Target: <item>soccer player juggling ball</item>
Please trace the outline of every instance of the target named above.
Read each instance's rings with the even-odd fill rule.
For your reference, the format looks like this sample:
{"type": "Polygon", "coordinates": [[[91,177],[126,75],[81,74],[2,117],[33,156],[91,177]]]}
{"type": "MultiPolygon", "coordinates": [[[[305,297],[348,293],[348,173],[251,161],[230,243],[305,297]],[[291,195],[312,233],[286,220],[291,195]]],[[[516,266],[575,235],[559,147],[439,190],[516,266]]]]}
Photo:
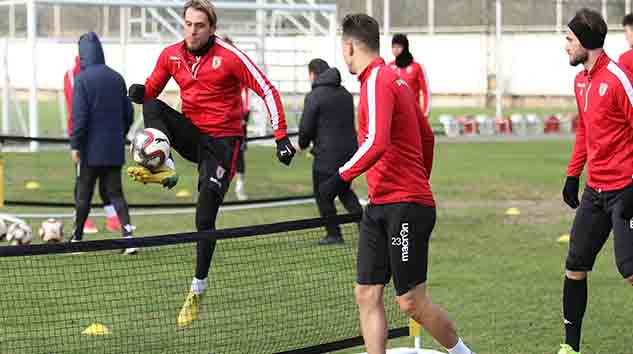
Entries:
{"type": "MultiPolygon", "coordinates": [[[[231,114],[241,103],[241,88],[246,87],[252,90],[263,99],[270,115],[277,147],[277,157],[284,165],[289,165],[295,153],[295,149],[287,137],[283,107],[278,92],[255,64],[241,51],[215,35],[217,16],[213,5],[207,0],[188,0],[184,6],[184,40],[165,48],[160,55],[154,70],[144,85],[135,84],[130,87],[129,94],[134,102],[142,103],[145,127],[158,129],[167,135],[173,148],[185,159],[198,164],[199,177],[198,186],[199,192],[195,219],[197,231],[214,230],[218,210],[234,173],[235,163],[243,136],[242,117],[231,114]],[[182,103],[182,113],[175,110],[157,98],[171,77],[179,84],[182,103]]],[[[206,287],[211,260],[215,247],[215,240],[204,240],[197,243],[197,257],[196,270],[189,293],[177,319],[178,327],[188,327],[198,317],[200,298],[206,287]]],[[[162,168],[152,171],[140,166],[128,168],[128,173],[134,180],[144,183],[158,183],[170,188],[176,184],[177,178],[173,161],[169,159],[162,168]]]]}
{"type": "Polygon", "coordinates": [[[558,354],[573,354],[580,353],[581,326],[587,303],[587,272],[591,271],[597,256],[612,230],[614,234],[614,245],[617,268],[629,284],[633,285],[633,100],[632,75],[610,59],[602,49],[607,32],[607,25],[599,12],[581,8],[569,24],[566,39],[566,50],[571,66],[583,65],[584,69],[575,76],[574,89],[578,109],[579,121],[572,156],[567,169],[567,176],[563,191],[564,201],[572,208],[577,209],[571,232],[571,238],[567,258],[563,294],[563,309],[566,338],[558,354]],[[579,179],[586,163],[588,168],[585,188],[581,200],[578,199],[579,179]]]}
{"type": "Polygon", "coordinates": [[[362,219],[358,246],[356,300],[359,307],[361,327],[368,354],[385,354],[387,327],[383,299],[384,288],[393,274],[399,308],[419,323],[452,354],[472,354],[470,350],[457,336],[455,326],[444,310],[432,302],[426,291],[429,238],[436,222],[435,205],[429,182],[433,159],[434,137],[428,122],[415,98],[415,94],[398,74],[388,67],[379,55],[379,26],[375,19],[363,14],[347,15],[342,22],[342,42],[343,56],[350,72],[359,76],[361,91],[358,112],[358,131],[359,149],[338,171],[335,175],[321,184],[320,189],[324,194],[335,195],[355,178],[366,172],[370,200],[362,219]]]}

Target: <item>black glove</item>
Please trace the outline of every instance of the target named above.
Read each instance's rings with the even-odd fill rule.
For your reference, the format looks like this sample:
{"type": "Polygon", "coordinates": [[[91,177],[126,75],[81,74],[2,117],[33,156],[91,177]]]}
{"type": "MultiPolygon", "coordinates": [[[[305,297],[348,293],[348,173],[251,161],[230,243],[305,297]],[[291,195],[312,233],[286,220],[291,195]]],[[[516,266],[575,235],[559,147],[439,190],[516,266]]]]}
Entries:
{"type": "Polygon", "coordinates": [[[277,156],[280,162],[286,165],[289,165],[292,159],[296,152],[295,148],[293,146],[287,136],[276,141],[277,149],[277,156]]]}
{"type": "Polygon", "coordinates": [[[633,184],[631,184],[622,191],[620,195],[620,200],[621,198],[623,206],[622,210],[621,215],[625,220],[629,220],[633,219],[633,184]]]}
{"type": "Polygon", "coordinates": [[[318,190],[319,195],[316,197],[324,200],[334,200],[335,197],[350,186],[350,183],[343,180],[338,172],[336,174],[328,179],[324,182],[319,185],[318,190]]]}
{"type": "Polygon", "coordinates": [[[573,209],[576,209],[580,203],[578,198],[579,188],[579,177],[571,176],[567,176],[564,187],[562,193],[564,202],[568,205],[573,209]]]}
{"type": "Polygon", "coordinates": [[[141,84],[133,84],[129,87],[128,96],[130,97],[131,101],[138,104],[142,104],[144,100],[145,94],[145,86],[141,84]]]}

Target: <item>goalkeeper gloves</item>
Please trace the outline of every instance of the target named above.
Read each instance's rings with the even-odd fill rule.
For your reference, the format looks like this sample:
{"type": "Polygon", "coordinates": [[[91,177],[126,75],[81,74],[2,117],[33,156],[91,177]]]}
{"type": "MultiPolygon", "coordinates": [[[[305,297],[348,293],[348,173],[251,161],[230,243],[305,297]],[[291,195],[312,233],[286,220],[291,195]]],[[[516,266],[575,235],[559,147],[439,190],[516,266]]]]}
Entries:
{"type": "Polygon", "coordinates": [[[328,179],[324,182],[319,185],[318,190],[319,195],[316,197],[323,200],[334,200],[335,197],[350,186],[350,183],[343,180],[338,172],[336,174],[328,179]]]}
{"type": "Polygon", "coordinates": [[[571,176],[567,176],[564,187],[562,193],[563,199],[567,205],[569,205],[572,209],[576,209],[580,203],[578,198],[579,188],[579,177],[571,176]]]}
{"type": "Polygon", "coordinates": [[[295,149],[290,141],[287,136],[276,141],[277,149],[277,156],[280,162],[286,165],[289,165],[292,159],[296,152],[295,149]]]}
{"type": "Polygon", "coordinates": [[[129,87],[128,96],[130,97],[131,101],[138,104],[142,104],[144,100],[145,94],[145,86],[141,84],[133,84],[129,87]]]}

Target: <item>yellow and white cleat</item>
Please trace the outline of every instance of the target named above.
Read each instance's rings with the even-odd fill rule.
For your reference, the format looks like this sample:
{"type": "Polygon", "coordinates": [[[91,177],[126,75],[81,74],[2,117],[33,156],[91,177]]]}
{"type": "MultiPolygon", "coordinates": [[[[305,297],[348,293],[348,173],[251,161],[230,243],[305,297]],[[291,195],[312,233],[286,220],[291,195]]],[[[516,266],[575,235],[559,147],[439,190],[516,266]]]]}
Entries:
{"type": "Polygon", "coordinates": [[[557,354],[580,354],[580,352],[578,352],[574,351],[572,347],[570,345],[566,344],[561,344],[560,349],[557,354]]]}
{"type": "Polygon", "coordinates": [[[184,328],[190,326],[194,321],[198,319],[199,310],[201,295],[197,295],[190,291],[186,298],[185,302],[178,316],[177,321],[177,326],[180,328],[184,328]]]}
{"type": "Polygon", "coordinates": [[[150,170],[142,166],[134,166],[129,168],[128,166],[127,173],[134,181],[145,184],[149,183],[153,183],[160,184],[164,187],[171,189],[177,184],[178,180],[178,175],[175,170],[165,166],[163,166],[153,171],[150,170]]]}

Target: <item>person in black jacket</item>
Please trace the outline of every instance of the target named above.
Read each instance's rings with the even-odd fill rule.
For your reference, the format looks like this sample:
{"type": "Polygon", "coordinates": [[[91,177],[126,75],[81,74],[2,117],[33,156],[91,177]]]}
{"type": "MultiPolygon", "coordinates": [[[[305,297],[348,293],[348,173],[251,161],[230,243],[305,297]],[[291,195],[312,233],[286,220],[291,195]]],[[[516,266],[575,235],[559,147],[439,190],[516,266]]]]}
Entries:
{"type": "MultiPolygon", "coordinates": [[[[304,107],[299,130],[299,145],[301,149],[307,149],[312,142],[311,153],[314,157],[313,168],[313,187],[319,210],[322,217],[336,216],[336,209],[333,198],[323,197],[319,192],[319,185],[338,172],[338,168],[351,158],[358,148],[357,137],[354,122],[354,106],[353,97],[341,84],[341,77],[339,71],[335,68],[329,68],[328,63],[321,59],[313,59],[308,66],[310,80],[312,84],[312,91],[305,97],[304,107]]],[[[362,213],[362,208],[356,195],[349,185],[337,196],[349,213],[362,213]]],[[[326,226],[327,235],[318,243],[322,245],[343,243],[339,224],[333,223],[326,226]]]]}
{"type": "MultiPolygon", "coordinates": [[[[77,165],[77,187],[75,224],[70,241],[80,241],[83,236],[83,227],[90,210],[90,204],[95,185],[98,179],[104,184],[121,222],[123,237],[131,237],[133,229],[130,220],[127,204],[122,191],[121,170],[125,160],[125,136],[133,121],[133,109],[127,94],[126,84],[122,76],[105,64],[104,52],[100,41],[94,31],[81,36],[79,41],[80,73],[75,79],[72,113],[71,154],[72,159],[77,165]]],[[[128,247],[123,253],[128,254],[136,253],[137,249],[128,247]]]]}

